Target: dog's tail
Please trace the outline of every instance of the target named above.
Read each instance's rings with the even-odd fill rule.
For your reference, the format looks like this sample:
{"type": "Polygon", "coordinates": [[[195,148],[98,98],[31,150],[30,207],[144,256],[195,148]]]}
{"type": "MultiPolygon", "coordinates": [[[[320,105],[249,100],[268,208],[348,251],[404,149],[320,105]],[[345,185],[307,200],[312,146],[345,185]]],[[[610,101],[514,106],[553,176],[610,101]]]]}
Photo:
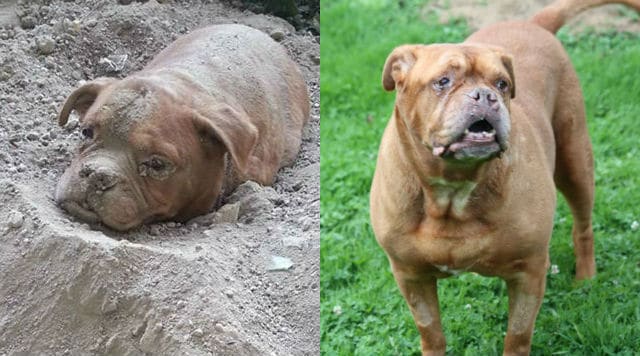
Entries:
{"type": "Polygon", "coordinates": [[[565,23],[565,22],[579,13],[593,7],[613,3],[624,4],[633,8],[640,12],[640,0],[557,0],[544,8],[533,16],[531,21],[551,32],[555,34],[565,23]]]}

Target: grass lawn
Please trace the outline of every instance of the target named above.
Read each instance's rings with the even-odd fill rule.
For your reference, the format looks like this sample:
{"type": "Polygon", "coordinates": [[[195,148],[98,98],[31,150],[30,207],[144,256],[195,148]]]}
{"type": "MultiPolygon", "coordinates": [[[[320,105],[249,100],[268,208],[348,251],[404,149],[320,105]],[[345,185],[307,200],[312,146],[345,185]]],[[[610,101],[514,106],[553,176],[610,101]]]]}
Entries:
{"type": "MultiPolygon", "coordinates": [[[[419,7],[408,0],[401,9],[398,1],[348,0],[323,1],[321,5],[322,25],[321,108],[322,112],[321,141],[321,350],[324,355],[419,355],[419,336],[409,311],[395,284],[384,253],[376,242],[369,223],[368,195],[380,138],[393,107],[394,93],[386,93],[381,86],[381,70],[387,55],[398,44],[409,43],[460,42],[470,33],[463,22],[442,26],[432,17],[421,18],[419,7]]],[[[548,275],[546,294],[537,320],[532,347],[532,355],[637,355],[640,351],[640,184],[640,36],[620,33],[571,35],[562,31],[559,35],[570,55],[580,77],[586,100],[588,120],[596,158],[596,205],[594,213],[598,274],[594,280],[577,284],[573,281],[574,261],[570,234],[572,219],[564,200],[559,200],[551,246],[551,263],[558,266],[560,273],[548,275]]],[[[465,274],[439,282],[439,294],[443,325],[447,339],[447,350],[450,355],[501,355],[507,319],[506,286],[498,279],[465,274]]]]}

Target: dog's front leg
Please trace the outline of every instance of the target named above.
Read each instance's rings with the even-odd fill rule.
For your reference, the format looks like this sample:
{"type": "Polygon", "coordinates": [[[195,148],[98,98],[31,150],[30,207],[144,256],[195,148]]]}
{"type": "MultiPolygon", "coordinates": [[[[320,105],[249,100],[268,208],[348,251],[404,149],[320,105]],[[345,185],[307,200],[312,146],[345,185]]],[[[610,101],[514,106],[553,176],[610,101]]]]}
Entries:
{"type": "Polygon", "coordinates": [[[509,312],[507,333],[505,338],[504,353],[505,356],[520,355],[529,355],[534,324],[543,298],[545,287],[546,278],[545,269],[540,271],[530,272],[522,272],[513,278],[506,280],[507,284],[509,301],[509,312]]]}
{"type": "Polygon", "coordinates": [[[394,267],[394,275],[398,285],[412,313],[416,325],[421,335],[422,356],[440,356],[445,355],[445,338],[442,330],[439,309],[437,291],[437,279],[434,277],[425,277],[421,276],[417,278],[411,274],[403,273],[394,267]]]}

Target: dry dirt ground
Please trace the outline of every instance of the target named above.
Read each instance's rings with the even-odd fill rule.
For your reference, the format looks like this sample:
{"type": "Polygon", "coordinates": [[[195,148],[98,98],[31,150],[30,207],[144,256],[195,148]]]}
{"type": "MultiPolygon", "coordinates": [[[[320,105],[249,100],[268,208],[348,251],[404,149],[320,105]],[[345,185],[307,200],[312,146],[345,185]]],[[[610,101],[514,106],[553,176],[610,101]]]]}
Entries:
{"type": "MultiPolygon", "coordinates": [[[[467,20],[471,28],[475,30],[497,22],[508,20],[518,20],[527,19],[552,1],[548,0],[527,0],[523,1],[505,0],[433,0],[422,8],[425,13],[435,12],[439,16],[441,23],[446,23],[456,18],[463,18],[467,20]]],[[[640,32],[640,22],[636,13],[632,10],[622,5],[607,5],[583,13],[570,20],[567,27],[570,31],[579,32],[589,28],[594,28],[598,30],[611,29],[630,32],[640,32]]]]}
{"type": "Polygon", "coordinates": [[[0,1],[0,355],[139,355],[143,354],[220,355],[306,355],[319,354],[319,38],[306,30],[296,30],[283,20],[238,9],[239,3],[200,0],[150,1],[99,0],[69,1],[56,0],[0,1]],[[209,24],[236,22],[251,25],[278,39],[301,66],[312,98],[312,114],[296,165],[282,170],[272,189],[249,184],[238,191],[223,215],[213,213],[186,224],[169,222],[147,226],[123,235],[76,221],[55,206],[52,197],[57,180],[70,161],[79,140],[77,118],[64,128],[58,127],[54,118],[67,95],[82,81],[102,76],[122,77],[139,69],[177,36],[209,24]]]}

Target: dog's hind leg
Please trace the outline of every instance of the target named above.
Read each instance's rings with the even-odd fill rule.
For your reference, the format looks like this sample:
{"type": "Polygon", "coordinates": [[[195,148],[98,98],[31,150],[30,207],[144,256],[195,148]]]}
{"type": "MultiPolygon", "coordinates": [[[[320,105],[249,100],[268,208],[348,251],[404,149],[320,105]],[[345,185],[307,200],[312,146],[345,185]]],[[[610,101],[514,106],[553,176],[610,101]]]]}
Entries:
{"type": "Polygon", "coordinates": [[[553,121],[553,126],[556,144],[556,162],[554,179],[557,187],[566,199],[573,215],[574,221],[572,234],[576,259],[576,279],[586,279],[594,276],[596,272],[594,249],[594,240],[592,228],[592,213],[594,202],[594,167],[592,147],[588,134],[583,97],[575,70],[567,63],[559,86],[563,90],[557,97],[553,121]]]}

